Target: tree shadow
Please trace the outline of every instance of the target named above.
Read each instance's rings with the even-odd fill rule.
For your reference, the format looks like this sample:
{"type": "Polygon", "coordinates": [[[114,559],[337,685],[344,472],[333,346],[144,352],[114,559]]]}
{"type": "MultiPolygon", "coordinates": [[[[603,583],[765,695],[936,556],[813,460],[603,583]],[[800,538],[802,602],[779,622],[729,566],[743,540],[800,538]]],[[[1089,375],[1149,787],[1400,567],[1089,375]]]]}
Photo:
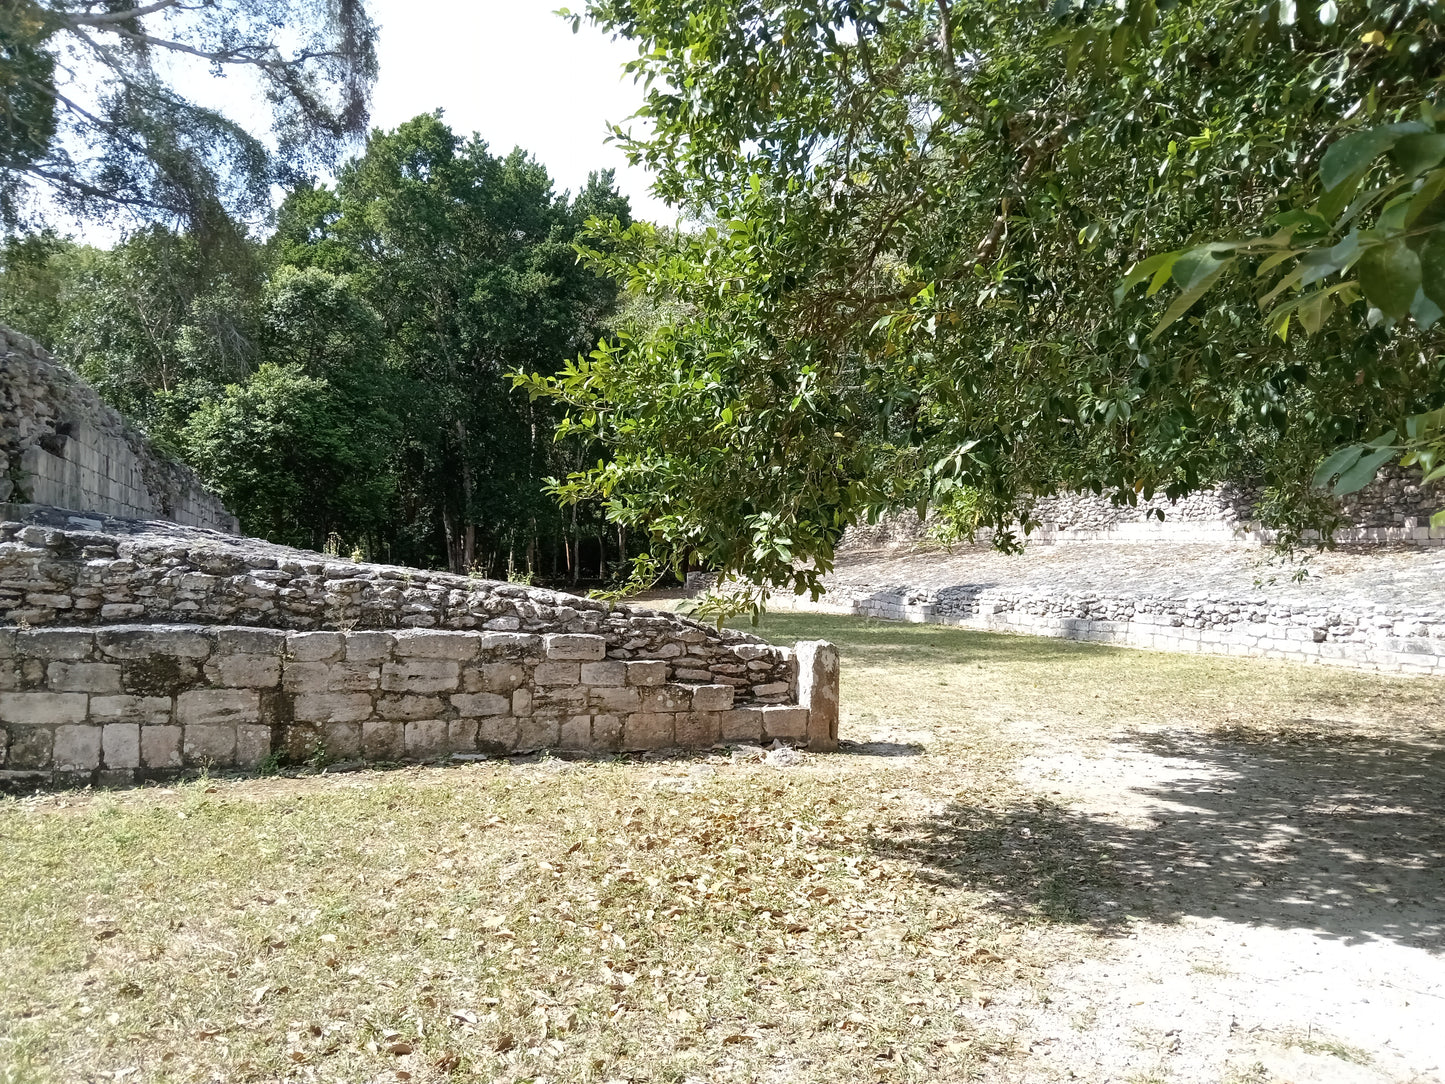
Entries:
{"type": "Polygon", "coordinates": [[[878,846],[884,854],[914,862],[939,882],[982,892],[993,908],[1016,917],[1087,924],[1106,934],[1132,916],[1164,923],[1212,915],[1258,926],[1305,929],[1350,942],[1378,939],[1445,952],[1445,745],[1428,740],[1390,740],[1326,734],[1297,719],[1280,732],[1235,728],[1205,734],[1182,732],[1128,736],[1115,747],[1118,758],[1072,762],[1097,774],[1094,806],[1109,813],[1074,812],[1045,798],[1005,809],[957,803],[922,821],[902,825],[878,846]]]}

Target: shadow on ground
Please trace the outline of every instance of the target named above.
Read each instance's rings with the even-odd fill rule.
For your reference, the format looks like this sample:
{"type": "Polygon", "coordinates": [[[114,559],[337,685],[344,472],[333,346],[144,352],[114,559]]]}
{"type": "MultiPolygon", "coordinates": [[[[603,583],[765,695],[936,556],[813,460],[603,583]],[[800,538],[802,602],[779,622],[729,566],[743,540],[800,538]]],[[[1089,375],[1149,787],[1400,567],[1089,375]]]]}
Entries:
{"type": "Polygon", "coordinates": [[[938,881],[983,892],[998,909],[1018,917],[1091,924],[1106,933],[1130,916],[1161,922],[1213,915],[1260,926],[1307,929],[1352,942],[1379,938],[1442,952],[1445,943],[1445,747],[1431,742],[1344,737],[1311,731],[1306,720],[1275,734],[1239,728],[1204,734],[1180,732],[1129,736],[1116,747],[1117,757],[1074,762],[1097,774],[1083,813],[1044,800],[1003,810],[955,803],[933,818],[902,825],[879,845],[884,854],[916,863],[938,881]]]}

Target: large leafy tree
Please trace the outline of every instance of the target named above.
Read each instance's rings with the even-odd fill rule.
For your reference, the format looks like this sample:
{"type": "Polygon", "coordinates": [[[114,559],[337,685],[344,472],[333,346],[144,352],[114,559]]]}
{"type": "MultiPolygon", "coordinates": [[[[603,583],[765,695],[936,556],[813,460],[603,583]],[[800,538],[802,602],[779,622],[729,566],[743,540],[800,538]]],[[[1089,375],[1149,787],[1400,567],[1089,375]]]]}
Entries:
{"type": "Polygon", "coordinates": [[[285,261],[351,273],[381,316],[391,366],[416,390],[405,406],[406,518],[428,532],[439,527],[448,563],[457,571],[492,566],[497,555],[525,554],[535,562],[536,538],[559,513],[541,489],[554,457],[553,418],[546,408],[515,394],[506,375],[515,370],[552,372],[558,361],[594,338],[617,293],[614,283],[579,265],[572,245],[585,219],[595,217],[627,224],[627,202],[614,191],[610,174],[596,175],[576,198],[555,194],[545,169],[520,151],[495,157],[479,139],[461,139],[436,115],[425,115],[370,139],[366,153],[342,169],[335,191],[304,187],[286,201],[274,245],[285,261]]]}
{"type": "Polygon", "coordinates": [[[376,73],[375,30],[361,0],[6,0],[0,7],[0,224],[11,229],[23,218],[25,193],[38,188],[71,213],[107,217],[122,211],[141,221],[181,222],[200,235],[225,226],[227,215],[255,216],[270,210],[270,185],[295,178],[298,171],[331,162],[339,144],[365,130],[370,87],[376,73]],[[271,132],[252,132],[182,91],[186,79],[204,72],[249,79],[272,108],[271,132]]]}
{"type": "MultiPolygon", "coordinates": [[[[1005,545],[1028,520],[1028,496],[1067,487],[1111,492],[1123,501],[1160,491],[1175,495],[1234,474],[1262,478],[1276,519],[1293,529],[1326,522],[1327,510],[1309,485],[1322,452],[1445,404],[1439,327],[1428,310],[1343,289],[1331,296],[1348,317],[1325,323],[1310,308],[1295,318],[1307,336],[1260,316],[1257,302],[1300,257],[1253,249],[1231,256],[1247,274],[1225,275],[1211,243],[1271,235],[1337,188],[1320,181],[1321,156],[1347,133],[1407,119],[1418,123],[1412,184],[1441,161],[1430,101],[1445,76],[1445,6],[1437,0],[1095,2],[1024,0],[593,0],[586,17],[639,43],[631,69],[648,86],[643,134],[617,133],[632,157],[655,170],[660,193],[716,225],[662,243],[644,227],[598,227],[588,257],[640,293],[675,305],[675,319],[611,339],[556,377],[528,380],[533,392],[567,404],[564,431],[583,430],[611,445],[612,459],[558,487],[566,497],[606,496],[614,519],[650,530],[662,555],[697,552],[721,570],[773,586],[814,589],[846,524],[886,507],[933,504],[964,533],[988,525],[1005,545]],[[1131,267],[1158,254],[1152,291],[1118,291],[1131,267]]],[[[1318,213],[1333,231],[1349,200],[1318,213]]]]}

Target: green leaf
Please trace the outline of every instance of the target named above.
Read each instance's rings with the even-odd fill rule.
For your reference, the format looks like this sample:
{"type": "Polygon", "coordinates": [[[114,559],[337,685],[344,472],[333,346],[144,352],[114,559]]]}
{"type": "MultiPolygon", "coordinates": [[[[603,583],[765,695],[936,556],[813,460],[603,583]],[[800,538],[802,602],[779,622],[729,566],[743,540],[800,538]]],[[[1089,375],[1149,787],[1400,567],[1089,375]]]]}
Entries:
{"type": "Polygon", "coordinates": [[[1188,291],[1208,277],[1217,275],[1222,268],[1226,253],[1238,247],[1231,243],[1213,243],[1188,250],[1174,262],[1172,269],[1172,277],[1182,290],[1188,291]]]}
{"type": "Polygon", "coordinates": [[[1428,132],[1429,128],[1421,122],[1407,122],[1370,128],[1347,135],[1331,144],[1321,160],[1320,175],[1326,191],[1331,191],[1357,171],[1365,169],[1381,155],[1392,148],[1397,141],[1407,135],[1428,132]]]}
{"type": "Polygon", "coordinates": [[[1398,449],[1390,446],[1363,455],[1351,466],[1344,470],[1330,490],[1331,494],[1337,496],[1344,496],[1358,491],[1373,481],[1378,471],[1385,463],[1399,454],[1398,449]]]}
{"type": "Polygon", "coordinates": [[[1313,488],[1326,489],[1333,478],[1341,473],[1357,460],[1364,451],[1364,445],[1356,444],[1339,449],[1324,460],[1315,473],[1312,479],[1313,488]]]}
{"type": "Polygon", "coordinates": [[[1184,315],[1214,284],[1222,274],[1228,263],[1217,265],[1215,270],[1190,288],[1179,295],[1166,311],[1160,321],[1151,332],[1148,338],[1150,342],[1155,341],[1162,332],[1184,315]]]}
{"type": "Polygon", "coordinates": [[[1318,332],[1328,316],[1333,304],[1332,298],[1327,291],[1321,290],[1310,295],[1299,307],[1297,313],[1300,322],[1307,335],[1314,335],[1318,332]]]}
{"type": "Polygon", "coordinates": [[[1422,283],[1422,263],[1418,254],[1411,250],[1401,237],[1387,243],[1373,246],[1366,250],[1358,262],[1357,272],[1361,287],[1367,299],[1386,315],[1400,320],[1408,315],[1416,294],[1422,283]]]}
{"type": "Polygon", "coordinates": [[[1431,528],[1445,528],[1445,508],[1431,516],[1430,523],[1431,528]]]}
{"type": "Polygon", "coordinates": [[[1437,228],[1427,236],[1420,248],[1418,256],[1420,268],[1420,285],[1425,295],[1436,305],[1445,310],[1445,228],[1437,228]]]}
{"type": "Polygon", "coordinates": [[[1407,177],[1413,177],[1438,165],[1445,156],[1445,133],[1421,133],[1403,137],[1397,141],[1391,151],[1392,158],[1407,177]]]}
{"type": "Polygon", "coordinates": [[[1167,271],[1185,250],[1178,250],[1152,256],[1136,264],[1114,290],[1114,301],[1116,308],[1120,305],[1130,289],[1148,277],[1163,269],[1167,271]]]}

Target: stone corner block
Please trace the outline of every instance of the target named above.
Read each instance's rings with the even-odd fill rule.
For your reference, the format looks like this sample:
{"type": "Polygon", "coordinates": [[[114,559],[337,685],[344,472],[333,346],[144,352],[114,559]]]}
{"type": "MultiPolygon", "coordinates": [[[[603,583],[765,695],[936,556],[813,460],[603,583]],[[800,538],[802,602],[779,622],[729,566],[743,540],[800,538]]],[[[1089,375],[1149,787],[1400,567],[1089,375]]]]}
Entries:
{"type": "Polygon", "coordinates": [[[543,646],[546,657],[551,660],[584,661],[602,661],[606,654],[606,641],[603,636],[590,634],[548,634],[543,637],[543,646]]]}
{"type": "Polygon", "coordinates": [[[809,750],[816,752],[837,750],[838,742],[840,657],[836,646],[826,641],[799,641],[795,647],[798,670],[798,703],[809,712],[806,733],[809,750]]]}
{"type": "Polygon", "coordinates": [[[808,737],[809,729],[809,712],[807,708],[780,705],[762,707],[763,724],[765,737],[770,738],[799,739],[808,737]]]}

